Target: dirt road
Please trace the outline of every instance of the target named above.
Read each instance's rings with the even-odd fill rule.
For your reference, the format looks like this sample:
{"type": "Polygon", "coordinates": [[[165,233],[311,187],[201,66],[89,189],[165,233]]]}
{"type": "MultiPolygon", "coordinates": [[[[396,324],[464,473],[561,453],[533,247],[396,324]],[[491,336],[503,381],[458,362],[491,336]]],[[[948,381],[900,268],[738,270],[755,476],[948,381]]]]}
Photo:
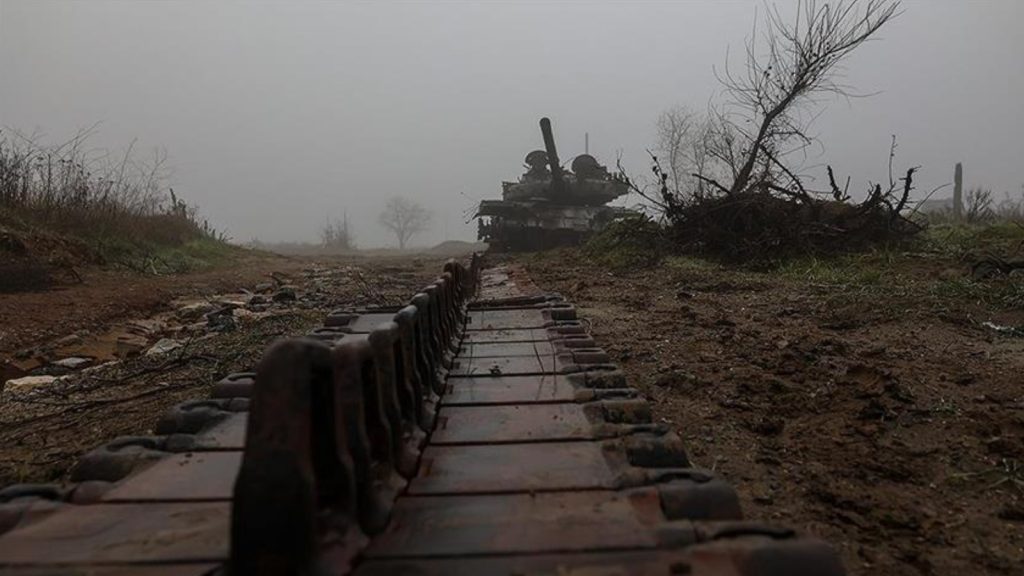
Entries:
{"type": "Polygon", "coordinates": [[[636,386],[650,396],[658,418],[673,425],[683,437],[696,464],[718,470],[738,489],[749,516],[796,527],[827,539],[840,548],[850,573],[869,575],[946,574],[1020,574],[1024,556],[1024,340],[983,327],[982,322],[1021,324],[1021,310],[992,309],[969,299],[946,295],[944,280],[924,266],[891,269],[892,277],[800,277],[742,272],[692,260],[674,260],[650,270],[616,274],[592,265],[580,253],[568,250],[521,258],[540,288],[563,293],[592,321],[592,331],[636,386]]]}
{"type": "Polygon", "coordinates": [[[168,308],[173,298],[185,296],[200,296],[249,288],[258,283],[270,281],[269,273],[289,275],[299,272],[311,262],[264,253],[254,253],[240,258],[232,265],[198,273],[162,276],[141,276],[136,273],[95,268],[82,271],[83,283],[67,283],[49,290],[0,294],[0,358],[8,358],[27,348],[45,344],[70,334],[83,331],[99,331],[117,321],[145,316],[168,308]]]}
{"type": "Polygon", "coordinates": [[[97,367],[75,370],[46,385],[4,390],[0,395],[0,487],[13,483],[60,481],[81,454],[121,435],[147,435],[161,414],[176,402],[208,396],[208,387],[228,373],[251,369],[269,343],[278,337],[299,335],[320,323],[327,312],[339,308],[402,302],[435,277],[443,264],[442,257],[309,258],[293,259],[261,255],[242,260],[233,266],[199,274],[164,277],[144,277],[95,271],[84,284],[47,292],[0,295],[0,326],[3,332],[0,362],[13,362],[36,373],[63,374],[53,362],[69,355],[88,355],[97,367]],[[126,341],[140,343],[138,354],[106,364],[126,341]],[[165,353],[146,354],[146,349],[161,341],[174,347],[165,353]]]}

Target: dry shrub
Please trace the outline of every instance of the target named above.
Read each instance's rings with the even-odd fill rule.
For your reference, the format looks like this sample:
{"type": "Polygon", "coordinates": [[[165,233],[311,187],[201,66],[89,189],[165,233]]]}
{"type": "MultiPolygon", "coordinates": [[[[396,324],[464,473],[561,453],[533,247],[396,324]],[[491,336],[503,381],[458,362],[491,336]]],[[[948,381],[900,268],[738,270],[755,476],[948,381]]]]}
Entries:
{"type": "Polygon", "coordinates": [[[747,261],[775,259],[808,254],[822,255],[862,250],[875,247],[891,246],[905,242],[917,234],[922,227],[901,215],[897,202],[880,192],[857,204],[844,200],[805,198],[797,199],[762,190],[696,198],[672,211],[670,218],[670,233],[681,250],[728,260],[747,261]]]}

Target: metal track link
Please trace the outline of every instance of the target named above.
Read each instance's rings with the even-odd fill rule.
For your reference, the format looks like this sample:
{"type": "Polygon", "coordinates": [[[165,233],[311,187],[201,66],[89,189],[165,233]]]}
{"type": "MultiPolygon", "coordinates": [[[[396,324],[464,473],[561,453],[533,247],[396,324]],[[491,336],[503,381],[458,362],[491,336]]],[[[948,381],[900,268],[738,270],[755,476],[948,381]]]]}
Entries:
{"type": "Polygon", "coordinates": [[[308,335],[273,344],[253,372],[233,374],[215,385],[210,398],[178,404],[157,423],[154,436],[116,439],[81,458],[68,485],[15,485],[0,491],[0,574],[46,574],[176,576],[263,574],[447,575],[578,574],[641,575],[835,575],[845,573],[830,545],[782,529],[743,520],[735,491],[715,474],[691,466],[678,435],[651,420],[651,409],[589,335],[574,307],[556,295],[538,294],[519,269],[482,269],[479,256],[465,265],[451,260],[440,277],[403,307],[336,311],[308,335]]]}

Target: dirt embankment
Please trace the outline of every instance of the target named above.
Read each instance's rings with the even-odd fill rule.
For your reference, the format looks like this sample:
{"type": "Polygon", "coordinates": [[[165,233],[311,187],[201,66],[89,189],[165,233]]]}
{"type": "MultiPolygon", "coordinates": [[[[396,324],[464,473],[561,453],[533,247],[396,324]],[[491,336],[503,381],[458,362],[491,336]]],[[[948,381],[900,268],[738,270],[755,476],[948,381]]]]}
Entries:
{"type": "Polygon", "coordinates": [[[982,322],[1021,325],[1022,311],[990,309],[950,291],[934,265],[888,270],[901,279],[878,278],[878,274],[838,278],[743,272],[692,260],[677,260],[646,270],[615,274],[588,263],[578,252],[569,250],[522,258],[536,283],[545,290],[562,292],[591,320],[593,334],[655,406],[656,417],[673,425],[685,439],[694,464],[716,470],[738,489],[749,517],[792,526],[829,540],[840,549],[851,574],[877,575],[938,574],[1019,574],[1024,555],[1024,339],[995,332],[982,322]]]}

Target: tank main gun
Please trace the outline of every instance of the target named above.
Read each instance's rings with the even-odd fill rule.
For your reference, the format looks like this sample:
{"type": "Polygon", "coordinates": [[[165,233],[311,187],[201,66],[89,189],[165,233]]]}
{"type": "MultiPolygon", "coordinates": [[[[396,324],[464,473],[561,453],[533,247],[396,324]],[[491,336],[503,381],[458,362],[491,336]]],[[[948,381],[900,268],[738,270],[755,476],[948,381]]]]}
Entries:
{"type": "Polygon", "coordinates": [[[566,190],[565,180],[557,153],[550,121],[547,117],[543,117],[540,121],[540,126],[546,151],[551,174],[551,194],[556,197],[564,195],[566,190]]]}

